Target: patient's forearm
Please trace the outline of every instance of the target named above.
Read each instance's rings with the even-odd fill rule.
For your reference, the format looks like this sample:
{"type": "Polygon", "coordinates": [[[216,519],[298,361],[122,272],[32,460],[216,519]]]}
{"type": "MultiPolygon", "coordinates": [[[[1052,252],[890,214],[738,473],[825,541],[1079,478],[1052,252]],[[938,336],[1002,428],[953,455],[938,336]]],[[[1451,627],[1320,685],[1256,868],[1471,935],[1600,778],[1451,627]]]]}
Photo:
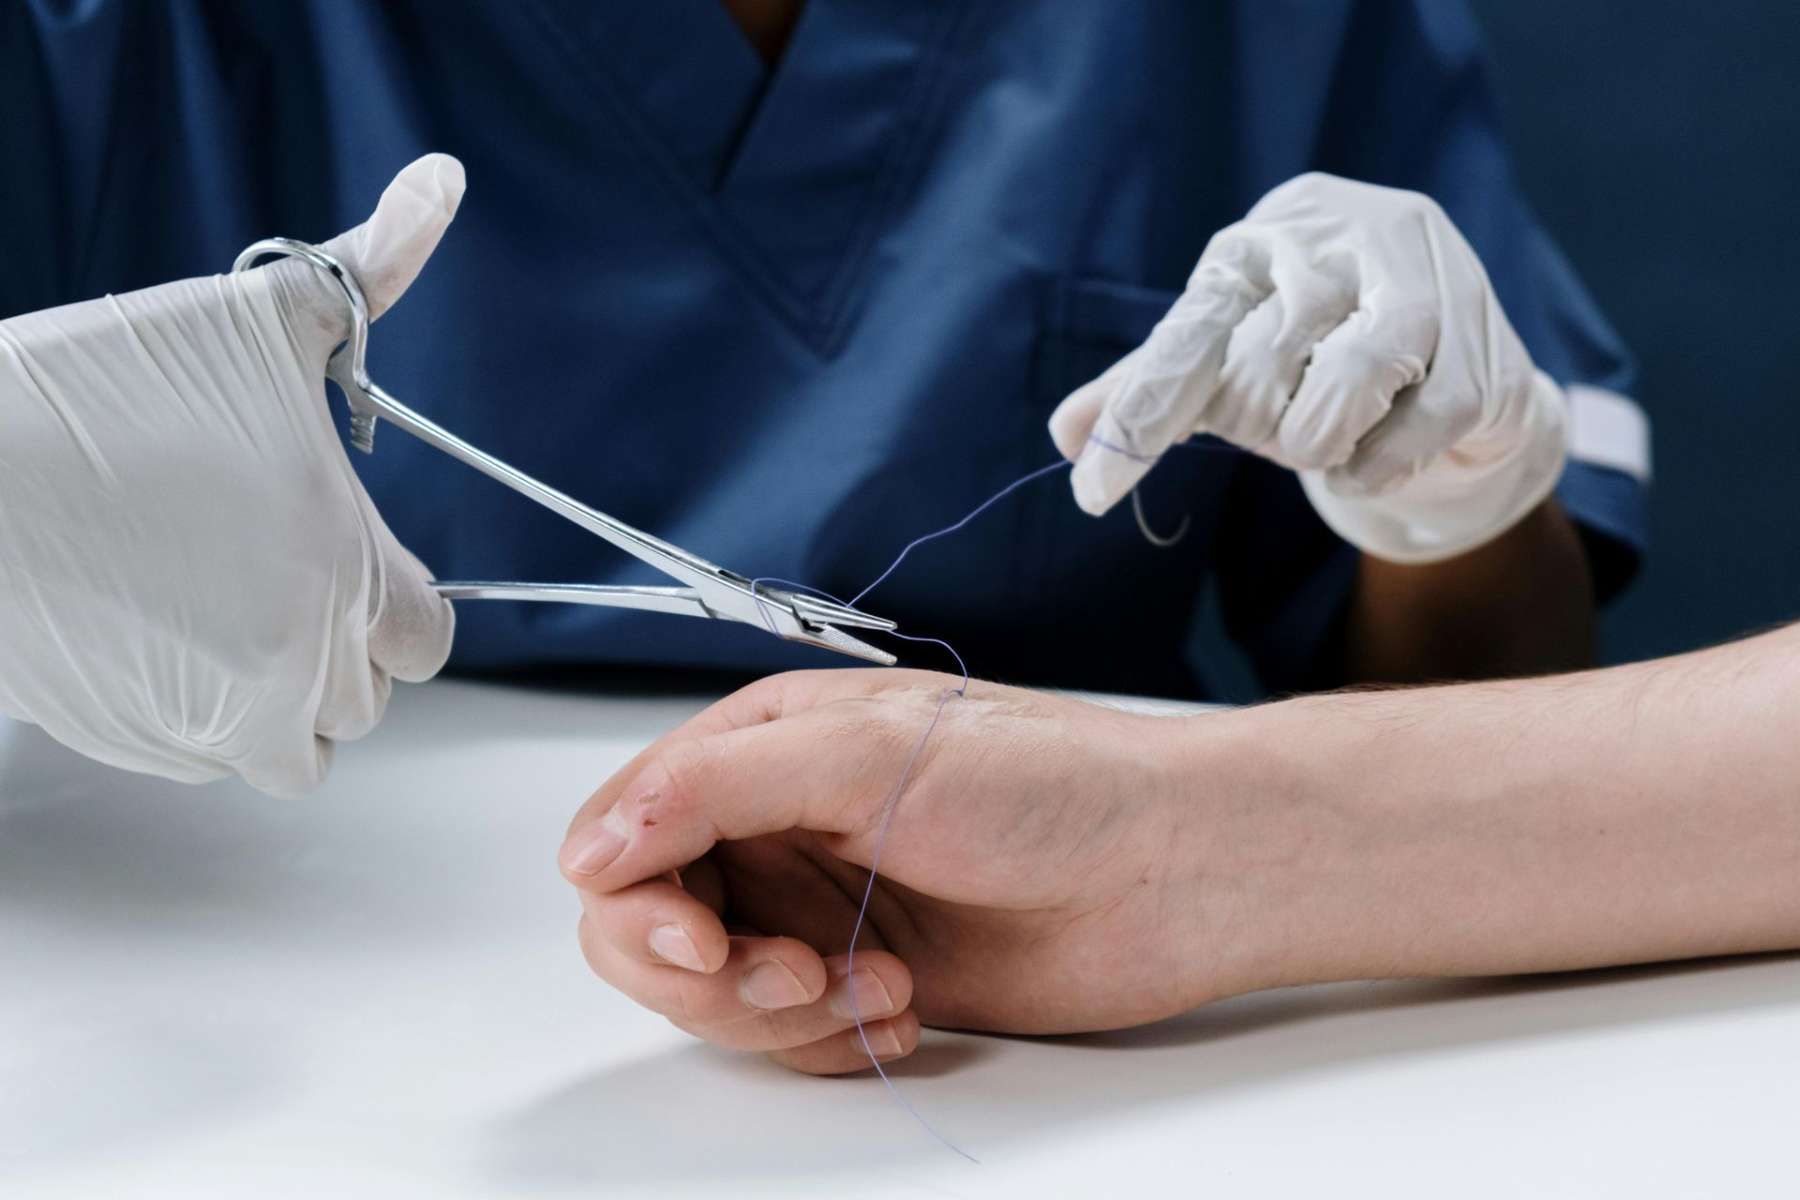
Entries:
{"type": "Polygon", "coordinates": [[[1538,971],[1800,946],[1800,627],[1683,657],[1559,678],[1308,698],[1240,714],[1273,813],[1253,863],[1274,887],[1273,927],[1292,931],[1277,972],[1298,979],[1538,971]]]}

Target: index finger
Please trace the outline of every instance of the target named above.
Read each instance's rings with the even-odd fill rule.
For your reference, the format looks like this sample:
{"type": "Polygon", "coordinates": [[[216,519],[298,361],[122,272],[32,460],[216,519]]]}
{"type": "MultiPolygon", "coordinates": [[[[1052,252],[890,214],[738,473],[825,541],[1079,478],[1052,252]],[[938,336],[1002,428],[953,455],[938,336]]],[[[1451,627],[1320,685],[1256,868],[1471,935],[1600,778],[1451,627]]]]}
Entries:
{"type": "Polygon", "coordinates": [[[1232,331],[1271,291],[1268,249],[1255,234],[1234,226],[1216,235],[1203,254],[1184,291],[1135,353],[1101,408],[1071,473],[1077,505],[1092,515],[1101,515],[1133,488],[1171,445],[1195,432],[1218,385],[1232,331]]]}
{"type": "Polygon", "coordinates": [[[565,837],[593,820],[616,800],[620,788],[639,771],[645,762],[674,742],[753,726],[778,718],[784,707],[786,676],[773,676],[755,682],[715,702],[657,738],[601,783],[571,818],[565,837]]]}
{"type": "Polygon", "coordinates": [[[570,832],[561,860],[565,875],[582,890],[605,893],[657,875],[701,857],[719,841],[740,840],[798,829],[844,837],[844,857],[853,861],[868,851],[859,839],[872,829],[908,755],[943,693],[952,685],[948,677],[917,673],[932,686],[903,686],[805,709],[759,725],[672,740],[647,752],[601,790],[570,832]]]}
{"type": "Polygon", "coordinates": [[[623,786],[653,757],[676,743],[753,727],[778,720],[784,715],[842,698],[875,695],[885,689],[904,686],[916,677],[938,678],[933,673],[887,669],[852,669],[793,671],[760,679],[726,696],[656,739],[605,780],[579,808],[568,826],[569,835],[612,806],[623,786]]]}

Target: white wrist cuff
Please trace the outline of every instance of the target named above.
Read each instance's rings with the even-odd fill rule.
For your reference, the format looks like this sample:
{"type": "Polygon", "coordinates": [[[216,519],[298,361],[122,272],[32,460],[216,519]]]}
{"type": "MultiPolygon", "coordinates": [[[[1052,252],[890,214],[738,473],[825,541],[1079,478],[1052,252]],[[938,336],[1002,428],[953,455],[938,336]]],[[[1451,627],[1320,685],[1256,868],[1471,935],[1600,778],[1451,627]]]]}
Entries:
{"type": "Polygon", "coordinates": [[[1546,499],[1559,481],[1568,450],[1567,402],[1560,388],[1541,371],[1536,371],[1514,449],[1484,461],[1455,447],[1420,475],[1390,494],[1374,497],[1344,497],[1331,490],[1323,471],[1300,471],[1301,484],[1318,514],[1334,532],[1371,556],[1400,564],[1423,564],[1450,559],[1490,541],[1516,524],[1546,499]]]}

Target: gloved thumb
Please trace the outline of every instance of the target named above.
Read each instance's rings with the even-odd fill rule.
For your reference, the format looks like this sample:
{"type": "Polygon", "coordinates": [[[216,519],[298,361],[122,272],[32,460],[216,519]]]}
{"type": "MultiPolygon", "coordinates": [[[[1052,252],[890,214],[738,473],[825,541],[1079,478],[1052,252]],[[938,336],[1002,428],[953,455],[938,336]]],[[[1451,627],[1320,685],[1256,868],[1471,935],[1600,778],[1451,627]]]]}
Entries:
{"type": "Polygon", "coordinates": [[[428,154],[402,169],[383,192],[370,219],[324,244],[323,249],[341,261],[358,280],[369,306],[371,319],[377,318],[396,302],[421,271],[454,216],[466,187],[463,166],[456,158],[445,154],[428,154]]]}

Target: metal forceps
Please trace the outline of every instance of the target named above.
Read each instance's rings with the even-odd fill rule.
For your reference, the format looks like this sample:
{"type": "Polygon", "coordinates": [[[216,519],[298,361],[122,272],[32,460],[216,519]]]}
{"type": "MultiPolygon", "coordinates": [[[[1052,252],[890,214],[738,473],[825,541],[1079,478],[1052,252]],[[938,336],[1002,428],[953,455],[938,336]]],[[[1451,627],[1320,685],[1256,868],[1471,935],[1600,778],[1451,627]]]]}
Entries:
{"type": "Polygon", "coordinates": [[[359,283],[339,261],[311,244],[274,237],[251,244],[235,260],[233,273],[249,269],[259,259],[272,255],[300,258],[335,279],[345,294],[351,316],[351,335],[328,361],[326,376],[338,385],[349,403],[351,443],[362,452],[372,452],[377,420],[384,419],[679,581],[683,586],[610,586],[597,584],[448,581],[434,584],[439,594],[453,600],[517,600],[588,604],[744,622],[782,638],[893,666],[895,657],[840,630],[838,626],[890,632],[896,623],[819,597],[753,582],[579,502],[464,441],[399,402],[373,382],[365,366],[370,314],[359,283]]]}

